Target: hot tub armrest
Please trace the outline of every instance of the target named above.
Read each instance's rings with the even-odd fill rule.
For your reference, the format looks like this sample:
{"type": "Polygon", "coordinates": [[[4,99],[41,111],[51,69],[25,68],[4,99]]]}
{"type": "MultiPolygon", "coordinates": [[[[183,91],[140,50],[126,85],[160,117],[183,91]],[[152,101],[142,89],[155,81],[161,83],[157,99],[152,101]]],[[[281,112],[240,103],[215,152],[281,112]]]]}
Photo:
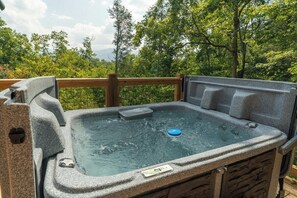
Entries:
{"type": "Polygon", "coordinates": [[[283,145],[281,146],[279,150],[280,154],[285,155],[287,154],[297,146],[297,135],[296,135],[288,141],[283,145]]]}

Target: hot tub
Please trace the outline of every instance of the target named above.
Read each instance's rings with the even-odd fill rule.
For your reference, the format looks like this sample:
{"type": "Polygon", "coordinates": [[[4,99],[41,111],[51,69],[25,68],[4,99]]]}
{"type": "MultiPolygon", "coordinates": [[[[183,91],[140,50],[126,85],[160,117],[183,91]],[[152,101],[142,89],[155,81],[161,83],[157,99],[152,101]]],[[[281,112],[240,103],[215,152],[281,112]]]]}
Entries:
{"type": "MultiPolygon", "coordinates": [[[[65,150],[49,161],[45,181],[45,197],[92,197],[96,196],[129,197],[148,193],[157,189],[178,184],[182,181],[202,176],[210,175],[202,181],[207,183],[209,189],[205,190],[205,184],[201,185],[202,191],[196,191],[205,197],[212,197],[211,183],[215,181],[212,171],[218,168],[222,171],[227,170],[228,165],[270,151],[269,159],[256,165],[264,169],[256,174],[271,174],[274,167],[275,149],[286,141],[286,135],[277,129],[260,124],[254,125],[251,121],[235,119],[231,117],[227,117],[222,113],[202,109],[197,106],[182,102],[167,103],[130,107],[128,109],[148,107],[154,111],[152,117],[130,120],[124,120],[119,117],[118,112],[127,109],[126,107],[90,110],[79,110],[66,112],[67,121],[68,125],[62,129],[65,136],[65,150]],[[179,127],[183,132],[179,137],[172,137],[167,134],[167,128],[179,127]],[[71,159],[75,167],[68,168],[58,165],[65,159],[71,159]],[[262,173],[267,170],[271,173],[262,173]],[[144,174],[149,171],[149,175],[144,174]]],[[[270,180],[265,189],[268,194],[270,180]]]]}
{"type": "MultiPolygon", "coordinates": [[[[11,124],[16,126],[15,122],[21,124],[26,122],[31,124],[8,129],[13,147],[11,153],[20,146],[28,144],[32,146],[33,169],[29,162],[25,163],[22,174],[28,173],[27,178],[32,176],[30,169],[34,171],[32,192],[39,197],[187,197],[195,196],[202,197],[274,197],[277,192],[278,179],[290,163],[283,156],[291,151],[296,142],[291,129],[296,93],[295,84],[263,81],[202,77],[187,77],[184,82],[184,101],[136,106],[106,108],[86,110],[77,110],[64,112],[58,100],[55,79],[50,77],[27,80],[2,93],[2,100],[6,101],[2,106],[3,112],[11,112],[11,104],[16,103],[16,108],[21,108],[20,113],[16,114],[11,124]],[[170,134],[171,129],[181,131],[177,136],[170,134]],[[139,116],[124,117],[132,112],[139,116]],[[143,114],[137,114],[145,109],[143,114]],[[28,115],[25,119],[22,114],[28,115]],[[28,104],[19,106],[20,103],[28,104]]],[[[30,149],[24,149],[20,147],[16,156],[30,154],[30,149]]],[[[24,193],[29,193],[31,179],[27,181],[24,193]]],[[[20,161],[11,161],[17,164],[22,169],[20,161]]],[[[22,191],[16,189],[15,194],[22,191]]]]}

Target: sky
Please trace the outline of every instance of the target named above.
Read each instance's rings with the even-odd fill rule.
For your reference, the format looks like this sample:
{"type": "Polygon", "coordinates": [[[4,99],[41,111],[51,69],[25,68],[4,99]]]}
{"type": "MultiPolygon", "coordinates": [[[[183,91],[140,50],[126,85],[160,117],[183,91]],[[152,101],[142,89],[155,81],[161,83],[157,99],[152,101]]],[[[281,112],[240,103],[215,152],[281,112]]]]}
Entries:
{"type": "MultiPolygon", "coordinates": [[[[48,34],[52,31],[58,31],[62,30],[68,33],[68,37],[71,47],[81,47],[84,38],[89,37],[93,38],[92,47],[94,51],[96,51],[108,48],[114,48],[112,43],[114,30],[113,25],[113,21],[110,17],[107,11],[113,4],[113,0],[2,0],[6,7],[4,11],[0,12],[0,17],[4,19],[8,26],[20,33],[26,34],[30,37],[31,33],[48,34]]],[[[141,20],[148,8],[154,4],[157,0],[122,0],[122,4],[132,13],[133,22],[137,22],[141,20]]]]}

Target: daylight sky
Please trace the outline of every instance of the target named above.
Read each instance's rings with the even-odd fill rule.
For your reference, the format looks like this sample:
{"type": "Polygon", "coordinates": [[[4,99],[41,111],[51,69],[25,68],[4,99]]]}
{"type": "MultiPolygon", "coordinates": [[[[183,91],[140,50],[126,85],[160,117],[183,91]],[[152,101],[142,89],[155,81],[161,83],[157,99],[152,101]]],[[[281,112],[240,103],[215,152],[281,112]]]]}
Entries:
{"type": "MultiPolygon", "coordinates": [[[[54,30],[58,31],[62,30],[68,33],[70,43],[71,47],[80,47],[84,38],[88,36],[94,38],[92,45],[94,51],[109,48],[113,48],[112,42],[114,29],[113,26],[113,22],[110,18],[107,9],[112,7],[113,0],[2,0],[6,7],[4,11],[0,12],[0,16],[5,20],[9,27],[13,28],[18,32],[27,34],[30,38],[31,33],[47,34],[54,30]]],[[[156,0],[122,0],[122,3],[132,14],[134,22],[140,21],[148,8],[156,2],[156,0]]]]}

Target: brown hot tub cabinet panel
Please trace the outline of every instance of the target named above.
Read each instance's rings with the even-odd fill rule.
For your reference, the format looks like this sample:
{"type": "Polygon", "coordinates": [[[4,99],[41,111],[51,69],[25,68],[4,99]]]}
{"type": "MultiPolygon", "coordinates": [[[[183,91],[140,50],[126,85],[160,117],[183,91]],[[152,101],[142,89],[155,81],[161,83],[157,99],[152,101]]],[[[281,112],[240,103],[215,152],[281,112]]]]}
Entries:
{"type": "Polygon", "coordinates": [[[255,157],[232,164],[228,166],[227,170],[223,176],[223,180],[222,187],[221,197],[226,198],[235,197],[233,198],[240,197],[268,197],[268,193],[271,179],[274,162],[275,153],[275,149],[270,151],[269,151],[255,157]]]}
{"type": "MultiPolygon", "coordinates": [[[[269,187],[274,163],[275,153],[275,149],[256,156],[233,164],[228,165],[226,171],[223,175],[221,194],[221,198],[252,197],[262,197],[267,198],[268,196],[269,187]]],[[[211,172],[203,175],[197,176],[186,181],[177,183],[170,186],[166,188],[159,189],[155,191],[148,193],[144,195],[137,196],[137,198],[180,198],[201,197],[205,198],[209,197],[213,197],[214,193],[214,188],[213,184],[215,179],[214,174],[216,171],[211,172]]]]}
{"type": "Polygon", "coordinates": [[[159,189],[155,191],[142,195],[137,196],[134,198],[177,198],[181,197],[185,198],[196,197],[211,198],[212,196],[212,187],[211,183],[212,179],[212,174],[210,173],[206,173],[208,174],[201,175],[176,184],[174,184],[166,188],[159,189]]]}

